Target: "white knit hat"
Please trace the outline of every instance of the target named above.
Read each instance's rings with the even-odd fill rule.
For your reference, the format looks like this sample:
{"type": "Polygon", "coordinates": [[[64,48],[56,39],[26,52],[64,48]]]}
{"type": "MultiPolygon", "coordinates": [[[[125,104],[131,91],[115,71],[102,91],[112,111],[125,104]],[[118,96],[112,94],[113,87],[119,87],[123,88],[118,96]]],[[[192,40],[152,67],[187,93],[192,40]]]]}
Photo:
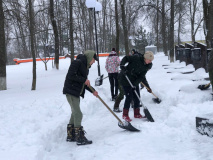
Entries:
{"type": "Polygon", "coordinates": [[[152,60],[151,61],[154,59],[154,55],[152,51],[146,51],[144,55],[144,58],[148,60],[152,60]]]}

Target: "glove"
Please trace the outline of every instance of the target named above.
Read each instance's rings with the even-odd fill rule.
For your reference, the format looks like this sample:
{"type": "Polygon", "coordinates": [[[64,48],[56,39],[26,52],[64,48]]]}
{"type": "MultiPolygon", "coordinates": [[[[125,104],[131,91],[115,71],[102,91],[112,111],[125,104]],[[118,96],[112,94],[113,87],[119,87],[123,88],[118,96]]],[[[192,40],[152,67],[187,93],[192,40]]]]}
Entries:
{"type": "Polygon", "coordinates": [[[134,87],[133,85],[132,90],[135,91],[136,89],[135,85],[134,87]]]}
{"type": "Polygon", "coordinates": [[[151,88],[147,88],[147,91],[150,93],[152,93],[152,89],[151,88]]]}
{"type": "Polygon", "coordinates": [[[121,74],[122,72],[125,76],[127,74],[127,70],[126,67],[123,66],[119,68],[121,68],[121,74]]]}
{"type": "Polygon", "coordinates": [[[144,87],[141,83],[140,85],[141,89],[140,87],[141,91],[144,87]]]}

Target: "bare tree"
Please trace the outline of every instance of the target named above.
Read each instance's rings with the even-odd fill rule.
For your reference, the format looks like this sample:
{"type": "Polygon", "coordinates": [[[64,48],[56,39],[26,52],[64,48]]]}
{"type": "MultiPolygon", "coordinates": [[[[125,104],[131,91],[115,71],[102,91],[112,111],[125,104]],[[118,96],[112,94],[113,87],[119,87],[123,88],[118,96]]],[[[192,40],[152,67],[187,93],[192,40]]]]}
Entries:
{"type": "Polygon", "coordinates": [[[6,53],[5,38],[4,21],[4,17],[3,4],[2,0],[0,0],[0,90],[5,90],[7,89],[6,82],[6,53]]]}
{"type": "Polygon", "coordinates": [[[201,24],[203,20],[202,15],[201,17],[201,12],[199,11],[199,7],[200,8],[197,0],[188,0],[188,4],[190,9],[189,12],[190,12],[190,16],[188,17],[190,17],[191,29],[191,34],[192,42],[195,42],[195,36],[198,30],[201,26],[201,24]]]}
{"type": "Polygon", "coordinates": [[[118,18],[119,20],[118,9],[118,4],[117,0],[115,0],[115,12],[116,26],[116,50],[117,54],[118,54],[120,50],[119,49],[119,35],[120,37],[119,31],[120,33],[119,28],[119,23],[118,18]]]}
{"type": "Polygon", "coordinates": [[[204,27],[205,25],[204,29],[206,37],[206,43],[208,48],[212,48],[211,44],[213,37],[213,0],[210,0],[210,4],[208,1],[209,0],[203,0],[203,4],[204,18],[204,27]]]}
{"type": "Polygon", "coordinates": [[[170,62],[174,62],[174,0],[171,0],[171,9],[170,14],[171,12],[170,23],[170,55],[169,53],[170,58],[170,62]]]}
{"type": "Polygon", "coordinates": [[[128,32],[127,28],[126,19],[125,8],[126,0],[120,0],[121,9],[122,15],[122,22],[124,35],[125,47],[125,54],[128,55],[129,53],[129,47],[128,40],[129,42],[128,37],[128,32]]]}
{"type": "Polygon", "coordinates": [[[73,30],[73,0],[69,0],[69,4],[70,14],[70,22],[69,20],[70,28],[70,36],[71,50],[71,61],[75,60],[74,59],[74,45],[73,30]]]}
{"type": "Polygon", "coordinates": [[[28,0],[29,6],[29,14],[30,32],[31,51],[33,59],[33,77],[32,86],[31,90],[36,90],[36,64],[35,49],[35,39],[34,35],[35,37],[34,20],[34,15],[33,4],[32,0],[28,0]]]}
{"type": "Polygon", "coordinates": [[[50,17],[54,33],[55,43],[55,58],[54,62],[57,70],[58,68],[59,70],[59,43],[58,30],[56,21],[55,17],[56,18],[54,15],[54,1],[52,0],[50,0],[50,9],[49,7],[50,17]]]}

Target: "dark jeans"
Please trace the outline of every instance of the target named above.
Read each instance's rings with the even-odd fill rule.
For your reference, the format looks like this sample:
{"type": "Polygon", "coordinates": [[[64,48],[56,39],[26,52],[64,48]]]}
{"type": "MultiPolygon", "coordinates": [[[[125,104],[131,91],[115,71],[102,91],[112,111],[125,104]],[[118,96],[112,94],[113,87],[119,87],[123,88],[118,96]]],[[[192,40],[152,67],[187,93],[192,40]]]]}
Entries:
{"type": "MultiPolygon", "coordinates": [[[[130,107],[131,102],[133,99],[134,103],[134,108],[138,108],[140,107],[139,104],[140,102],[137,96],[131,86],[123,86],[124,91],[126,99],[125,98],[124,109],[129,109],[130,107]]],[[[136,90],[136,91],[138,94],[139,96],[139,88],[137,85],[136,90]]]]}
{"type": "Polygon", "coordinates": [[[118,73],[108,73],[110,85],[111,93],[112,98],[113,98],[118,95],[118,73]]]}

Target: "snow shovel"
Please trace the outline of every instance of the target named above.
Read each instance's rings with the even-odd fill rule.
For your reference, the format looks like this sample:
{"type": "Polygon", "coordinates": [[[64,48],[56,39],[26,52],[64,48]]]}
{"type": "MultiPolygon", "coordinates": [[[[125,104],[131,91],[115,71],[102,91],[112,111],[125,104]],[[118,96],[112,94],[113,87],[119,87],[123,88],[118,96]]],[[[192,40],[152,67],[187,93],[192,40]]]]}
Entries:
{"type": "Polygon", "coordinates": [[[211,83],[209,83],[205,85],[200,85],[197,87],[201,90],[205,90],[209,88],[211,83]]]}
{"type": "MultiPolygon", "coordinates": [[[[142,101],[139,96],[137,92],[136,91],[135,89],[134,91],[137,97],[141,103],[143,108],[144,108],[144,113],[147,118],[150,122],[154,122],[154,120],[151,115],[149,111],[146,107],[146,106],[143,105],[142,101]]],[[[129,83],[132,88],[134,88],[134,87],[129,79],[125,73],[125,76],[129,83]]]]}
{"type": "MultiPolygon", "coordinates": [[[[99,95],[97,96],[99,99],[105,106],[114,116],[119,122],[118,121],[118,126],[123,129],[125,129],[131,131],[141,131],[137,129],[131,125],[131,123],[126,121],[122,122],[118,117],[109,107],[101,98],[99,95]]],[[[89,87],[92,92],[94,92],[94,90],[90,85],[89,87]]]]}
{"type": "Polygon", "coordinates": [[[103,78],[103,75],[100,76],[100,77],[96,79],[95,84],[95,86],[99,86],[102,85],[104,79],[108,78],[108,76],[103,78]]]}
{"type": "MultiPolygon", "coordinates": [[[[151,93],[157,98],[153,98],[153,100],[154,102],[159,104],[160,102],[161,104],[161,100],[152,92],[151,93]]],[[[149,89],[146,85],[141,82],[142,86],[143,85],[148,91],[149,89]]]]}

